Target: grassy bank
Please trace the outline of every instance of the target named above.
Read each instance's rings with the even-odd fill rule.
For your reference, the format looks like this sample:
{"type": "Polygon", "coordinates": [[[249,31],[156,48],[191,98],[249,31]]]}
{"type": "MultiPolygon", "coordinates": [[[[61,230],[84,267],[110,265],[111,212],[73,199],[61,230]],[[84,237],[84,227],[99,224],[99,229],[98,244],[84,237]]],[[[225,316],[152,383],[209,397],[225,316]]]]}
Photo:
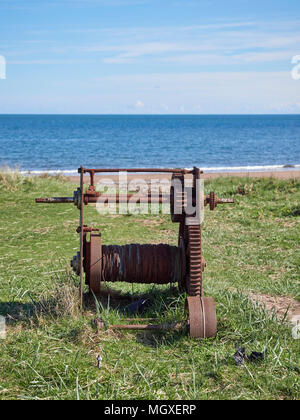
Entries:
{"type": "MultiPolygon", "coordinates": [[[[220,206],[213,212],[206,212],[203,233],[204,253],[207,263],[204,279],[204,293],[217,301],[218,333],[216,340],[193,341],[183,332],[159,334],[104,331],[98,334],[91,322],[97,313],[107,322],[122,322],[124,308],[128,300],[117,303],[105,299],[96,307],[92,299],[82,315],[77,311],[77,279],[69,272],[69,261],[78,249],[78,236],[75,231],[78,224],[78,210],[72,205],[35,205],[34,197],[72,195],[75,186],[61,178],[25,178],[0,174],[0,241],[0,313],[8,320],[6,340],[0,340],[0,399],[24,398],[33,399],[221,399],[295,399],[300,397],[299,372],[299,341],[291,337],[291,326],[254,305],[247,295],[249,291],[292,297],[299,300],[300,182],[268,179],[220,178],[206,183],[207,192],[212,189],[220,196],[237,198],[234,206],[220,206]],[[266,361],[237,367],[232,357],[236,345],[244,345],[248,351],[267,351],[266,361]],[[97,370],[96,361],[97,353],[102,355],[102,366],[97,370]]],[[[165,242],[176,245],[177,225],[171,223],[168,216],[99,216],[93,207],[87,210],[87,222],[101,228],[103,242],[119,244],[138,242],[165,242]]],[[[145,315],[158,316],[164,320],[183,319],[184,296],[168,286],[156,287],[118,284],[117,289],[134,294],[149,293],[152,303],[145,315]]]]}

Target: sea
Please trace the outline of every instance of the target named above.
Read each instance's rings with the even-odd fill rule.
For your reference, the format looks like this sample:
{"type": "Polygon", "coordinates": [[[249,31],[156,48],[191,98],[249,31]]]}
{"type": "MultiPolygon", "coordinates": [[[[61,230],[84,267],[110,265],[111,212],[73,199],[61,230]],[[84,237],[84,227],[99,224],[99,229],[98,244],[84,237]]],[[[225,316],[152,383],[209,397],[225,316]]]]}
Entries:
{"type": "Polygon", "coordinates": [[[85,167],[110,168],[116,167],[127,168],[143,167],[176,168],[190,168],[196,165],[207,172],[229,171],[267,171],[300,169],[300,115],[0,115],[0,168],[16,168],[23,173],[42,174],[42,173],[75,175],[81,165],[85,167]]]}

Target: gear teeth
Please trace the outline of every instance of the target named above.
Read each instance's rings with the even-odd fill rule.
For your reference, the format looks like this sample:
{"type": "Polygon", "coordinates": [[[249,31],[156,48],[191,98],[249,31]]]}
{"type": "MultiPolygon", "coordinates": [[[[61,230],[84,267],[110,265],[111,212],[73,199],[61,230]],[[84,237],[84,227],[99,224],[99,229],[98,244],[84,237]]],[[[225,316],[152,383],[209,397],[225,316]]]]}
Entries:
{"type": "Polygon", "coordinates": [[[188,228],[189,245],[190,253],[189,281],[188,288],[188,294],[191,296],[202,296],[202,263],[201,265],[202,260],[201,241],[201,225],[189,225],[188,228]]]}

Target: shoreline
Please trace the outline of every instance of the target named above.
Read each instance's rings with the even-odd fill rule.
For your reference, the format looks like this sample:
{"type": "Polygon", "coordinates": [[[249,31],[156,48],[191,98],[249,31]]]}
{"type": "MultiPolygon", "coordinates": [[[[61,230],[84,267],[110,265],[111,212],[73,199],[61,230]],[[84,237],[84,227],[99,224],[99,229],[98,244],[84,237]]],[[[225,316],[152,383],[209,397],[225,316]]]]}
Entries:
{"type": "MultiPolygon", "coordinates": [[[[278,179],[287,180],[300,179],[300,170],[288,170],[284,171],[268,171],[250,172],[252,171],[244,172],[204,172],[200,178],[209,180],[214,179],[221,177],[260,178],[274,178],[278,179]]],[[[157,179],[170,179],[171,174],[167,173],[128,173],[127,176],[129,181],[133,179],[142,179],[146,180],[157,179]]],[[[95,176],[95,182],[105,179],[110,179],[115,181],[119,178],[117,174],[100,174],[95,176]]],[[[79,183],[80,177],[79,175],[73,175],[71,176],[66,176],[70,181],[75,183],[79,183]]],[[[87,174],[84,178],[84,182],[89,182],[89,177],[87,174]]]]}

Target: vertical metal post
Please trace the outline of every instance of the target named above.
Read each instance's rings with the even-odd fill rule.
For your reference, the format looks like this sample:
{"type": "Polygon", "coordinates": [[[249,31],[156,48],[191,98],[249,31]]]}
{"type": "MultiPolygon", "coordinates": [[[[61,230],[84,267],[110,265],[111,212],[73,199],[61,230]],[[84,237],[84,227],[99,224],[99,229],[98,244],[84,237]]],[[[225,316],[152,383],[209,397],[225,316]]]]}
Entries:
{"type": "Polygon", "coordinates": [[[83,169],[84,168],[80,167],[80,306],[82,309],[83,303],[83,238],[84,230],[83,211],[83,192],[84,184],[83,180],[84,176],[83,169]]]}

